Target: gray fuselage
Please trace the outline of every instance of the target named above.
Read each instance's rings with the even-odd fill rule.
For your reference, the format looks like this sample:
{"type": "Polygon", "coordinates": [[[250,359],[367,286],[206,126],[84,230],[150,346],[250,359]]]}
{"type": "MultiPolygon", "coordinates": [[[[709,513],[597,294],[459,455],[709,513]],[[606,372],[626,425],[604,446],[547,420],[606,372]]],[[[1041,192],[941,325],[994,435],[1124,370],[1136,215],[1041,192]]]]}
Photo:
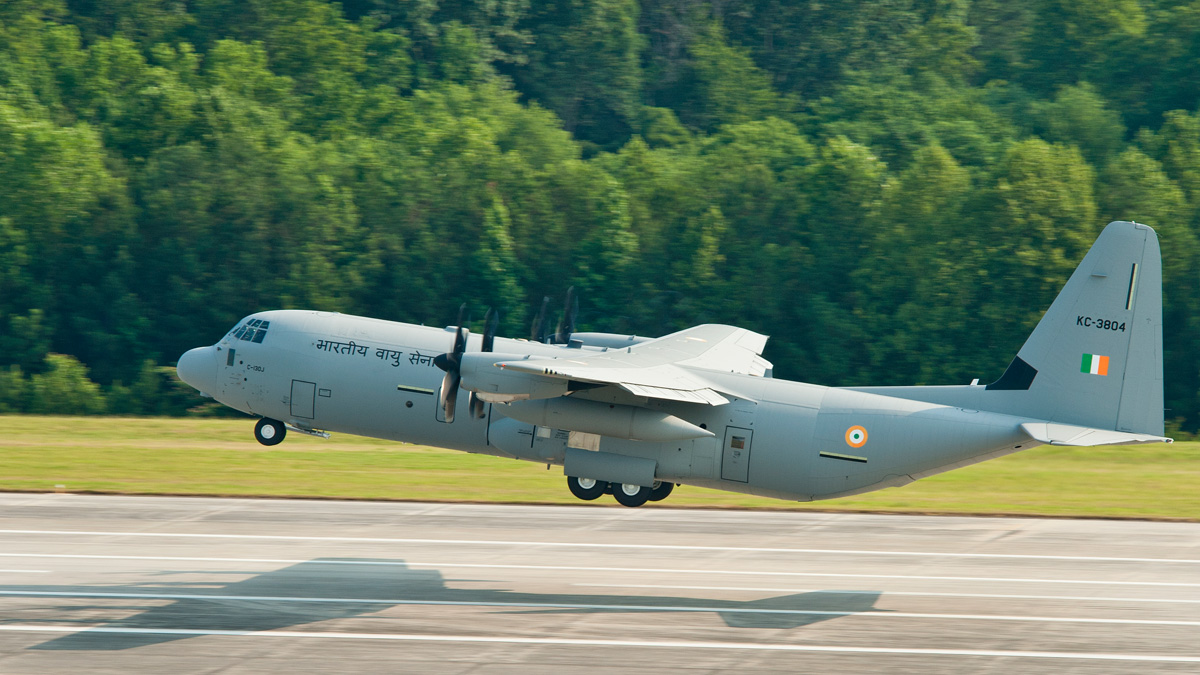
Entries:
{"type": "MultiPolygon", "coordinates": [[[[804,501],[843,496],[906,483],[925,476],[1037,445],[1018,426],[1029,419],[838,388],[706,370],[702,374],[729,395],[730,403],[716,406],[638,398],[609,386],[575,393],[573,397],[663,411],[712,432],[714,437],[664,442],[601,438],[599,452],[653,461],[656,480],[804,501]]],[[[437,399],[443,376],[431,358],[450,349],[454,333],[448,330],[325,312],[281,310],[257,313],[245,319],[269,321],[269,329],[255,341],[230,335],[206,349],[198,388],[229,407],[308,430],[324,430],[560,465],[568,453],[569,431],[522,423],[505,415],[506,404],[489,404],[482,420],[466,414],[467,396],[459,397],[455,422],[446,424],[437,399]]],[[[576,349],[497,337],[496,353],[569,358],[576,349]]],[[[466,351],[479,351],[479,335],[470,335],[466,351]]],[[[190,373],[196,371],[197,356],[189,362],[190,373]]]]}

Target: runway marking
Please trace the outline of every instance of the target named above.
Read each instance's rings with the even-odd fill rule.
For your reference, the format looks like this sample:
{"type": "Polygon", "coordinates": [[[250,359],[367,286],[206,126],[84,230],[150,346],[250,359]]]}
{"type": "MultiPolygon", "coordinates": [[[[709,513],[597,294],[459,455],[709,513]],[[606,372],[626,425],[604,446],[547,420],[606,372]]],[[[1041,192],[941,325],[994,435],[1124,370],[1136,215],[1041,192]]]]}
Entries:
{"type": "Polygon", "coordinates": [[[331,536],[264,535],[199,533],[31,530],[0,529],[0,534],[25,534],[91,536],[157,537],[296,541],[332,541],[374,543],[502,546],[660,550],[758,552],[812,554],[857,555],[999,559],[1013,559],[1121,562],[1200,564],[1200,559],[1186,559],[1016,554],[864,550],[850,549],[814,549],[759,547],[742,547],[576,542],[553,542],[537,541],[351,537],[331,536]]]}
{"type": "Polygon", "coordinates": [[[15,569],[0,569],[0,573],[15,573],[38,574],[48,574],[52,572],[49,570],[37,570],[15,569]]]}
{"type": "Polygon", "coordinates": [[[233,558],[146,556],[91,555],[72,554],[0,553],[0,557],[19,557],[167,561],[347,565],[487,569],[650,573],[804,577],[827,578],[849,578],[1026,583],[1134,586],[1182,588],[1200,587],[1200,583],[1139,581],[1023,578],[916,575],[859,574],[841,573],[737,570],[652,568],[551,565],[530,565],[487,563],[463,563],[406,561],[233,558]]]}
{"type": "Polygon", "coordinates": [[[839,590],[766,587],[699,586],[685,585],[629,584],[573,583],[572,586],[584,588],[610,588],[674,590],[731,591],[786,593],[812,593],[846,595],[858,594],[867,595],[892,596],[1006,599],[1033,600],[1054,600],[1145,603],[1196,604],[1200,604],[1200,599],[1156,598],[1130,598],[1087,596],[1068,596],[1013,594],[957,593],[941,592],[839,590]]]}
{"type": "Polygon", "coordinates": [[[793,644],[770,644],[741,642],[646,640],[620,640],[565,638],[441,635],[421,634],[317,632],[289,631],[249,631],[107,627],[80,628],[76,626],[40,625],[0,625],[0,631],[42,633],[164,635],[190,637],[205,636],[398,641],[485,644],[522,644],[558,646],[617,647],[625,648],[737,650],[933,656],[947,656],[1090,660],[1131,662],[1184,663],[1200,663],[1200,657],[1141,654],[980,650],[920,648],[894,648],[793,644]]]}
{"type": "Polygon", "coordinates": [[[874,609],[856,610],[804,610],[739,607],[582,603],[427,600],[298,597],[292,596],[259,596],[204,594],[28,591],[0,591],[0,596],[15,597],[52,597],[106,599],[139,599],[264,602],[414,606],[488,607],[518,609],[549,609],[689,613],[723,613],[835,617],[858,617],[1020,622],[1179,626],[1192,627],[1200,626],[1200,621],[1059,617],[971,614],[923,613],[874,609]]]}

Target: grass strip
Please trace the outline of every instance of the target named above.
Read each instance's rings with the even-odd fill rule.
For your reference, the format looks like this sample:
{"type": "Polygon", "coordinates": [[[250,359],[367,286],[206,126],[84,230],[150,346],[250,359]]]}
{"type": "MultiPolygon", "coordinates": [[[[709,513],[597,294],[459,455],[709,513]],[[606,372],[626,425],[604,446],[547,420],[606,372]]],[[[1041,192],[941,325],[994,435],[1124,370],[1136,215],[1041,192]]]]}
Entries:
{"type": "MultiPolygon", "coordinates": [[[[568,493],[560,468],[434,448],[342,435],[323,440],[291,433],[281,445],[264,448],[252,439],[253,420],[0,415],[0,491],[76,492],[492,502],[505,503],[581,504],[568,493]]],[[[918,481],[910,485],[851,498],[803,504],[685,486],[679,487],[664,505],[811,510],[1200,520],[1200,442],[1165,445],[1076,448],[1045,446],[918,481]]],[[[603,498],[594,504],[616,506],[611,499],[603,498]]]]}

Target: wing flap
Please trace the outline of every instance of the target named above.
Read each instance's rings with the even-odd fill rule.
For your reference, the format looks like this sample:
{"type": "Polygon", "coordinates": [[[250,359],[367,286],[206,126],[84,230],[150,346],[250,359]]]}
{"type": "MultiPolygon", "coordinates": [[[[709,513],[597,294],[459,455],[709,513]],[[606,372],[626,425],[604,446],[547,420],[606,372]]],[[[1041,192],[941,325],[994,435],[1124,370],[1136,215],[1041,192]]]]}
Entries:
{"type": "Polygon", "coordinates": [[[710,388],[691,390],[682,390],[625,383],[621,383],[621,387],[632,394],[649,398],[680,401],[684,402],[705,404],[714,406],[729,403],[728,399],[710,388]]]}
{"type": "Polygon", "coordinates": [[[1174,439],[1148,434],[1133,433],[1044,422],[1021,423],[1020,428],[1034,440],[1051,445],[1085,447],[1108,445],[1122,445],[1156,443],[1171,443],[1174,439]]]}

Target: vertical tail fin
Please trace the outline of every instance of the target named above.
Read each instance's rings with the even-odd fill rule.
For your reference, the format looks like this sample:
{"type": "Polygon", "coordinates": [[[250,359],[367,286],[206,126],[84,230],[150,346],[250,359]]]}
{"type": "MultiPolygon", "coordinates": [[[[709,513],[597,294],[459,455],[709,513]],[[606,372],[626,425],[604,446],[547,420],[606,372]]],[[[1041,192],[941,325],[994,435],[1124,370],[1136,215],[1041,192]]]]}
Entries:
{"type": "Polygon", "coordinates": [[[1163,385],[1161,261],[1157,238],[1150,226],[1120,221],[1107,225],[1001,378],[987,387],[983,400],[993,404],[986,409],[1030,416],[1064,424],[1158,435],[1163,435],[1163,385]]]}

